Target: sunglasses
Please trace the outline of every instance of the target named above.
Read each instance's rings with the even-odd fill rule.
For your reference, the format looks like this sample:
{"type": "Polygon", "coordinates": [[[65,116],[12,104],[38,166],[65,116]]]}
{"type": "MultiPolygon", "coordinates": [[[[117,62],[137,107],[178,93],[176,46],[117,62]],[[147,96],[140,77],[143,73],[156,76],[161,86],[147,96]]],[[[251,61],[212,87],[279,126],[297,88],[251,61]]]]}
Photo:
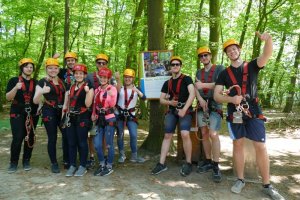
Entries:
{"type": "Polygon", "coordinates": [[[171,63],[171,66],[180,66],[182,64],[178,63],[171,63]]]}
{"type": "Polygon", "coordinates": [[[108,63],[104,62],[96,62],[97,64],[102,65],[106,65],[108,63]]]}
{"type": "Polygon", "coordinates": [[[200,57],[198,58],[204,58],[208,56],[208,54],[203,54],[198,56],[200,57]]]}

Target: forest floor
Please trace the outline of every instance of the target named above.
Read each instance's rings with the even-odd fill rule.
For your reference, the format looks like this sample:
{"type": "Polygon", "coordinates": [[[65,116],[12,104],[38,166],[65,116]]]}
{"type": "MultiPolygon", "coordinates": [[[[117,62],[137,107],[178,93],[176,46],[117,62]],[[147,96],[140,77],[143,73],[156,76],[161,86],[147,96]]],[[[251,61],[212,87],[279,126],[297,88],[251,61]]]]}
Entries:
{"type": "MultiPolygon", "coordinates": [[[[230,199],[234,200],[253,199],[270,199],[261,192],[261,185],[258,179],[247,183],[241,194],[235,194],[231,193],[230,188],[233,183],[232,156],[232,142],[228,136],[226,128],[222,129],[221,137],[221,147],[222,151],[221,160],[221,167],[223,178],[222,183],[214,183],[211,179],[211,173],[200,174],[196,173],[196,165],[193,166],[193,171],[188,177],[182,177],[179,172],[182,163],[177,161],[174,152],[169,155],[167,159],[168,170],[156,176],[150,175],[150,172],[159,159],[159,155],[152,155],[141,151],[142,155],[148,159],[144,164],[134,164],[127,160],[122,164],[115,163],[114,168],[114,172],[110,176],[102,177],[93,175],[93,170],[89,170],[85,176],[81,177],[65,177],[66,170],[61,170],[60,174],[54,174],[50,172],[49,158],[47,152],[47,140],[44,127],[38,126],[37,131],[37,140],[33,152],[31,163],[33,170],[25,172],[20,163],[16,173],[12,174],[7,173],[10,153],[11,133],[9,129],[5,128],[7,124],[7,114],[0,116],[0,178],[1,182],[0,193],[0,199],[112,199],[203,199],[207,200],[214,199],[230,199]]],[[[273,123],[267,124],[268,133],[267,136],[267,146],[270,157],[271,181],[274,185],[286,199],[300,199],[300,136],[299,119],[286,122],[280,118],[287,119],[285,115],[270,111],[268,117],[273,118],[273,123]]],[[[146,122],[141,121],[141,125],[139,131],[139,146],[148,134],[146,122]]],[[[127,132],[125,136],[127,152],[128,157],[130,157],[128,141],[129,137],[127,132]]],[[[61,150],[58,144],[58,159],[62,161],[61,150]]],[[[116,152],[115,161],[118,157],[116,152]]]]}

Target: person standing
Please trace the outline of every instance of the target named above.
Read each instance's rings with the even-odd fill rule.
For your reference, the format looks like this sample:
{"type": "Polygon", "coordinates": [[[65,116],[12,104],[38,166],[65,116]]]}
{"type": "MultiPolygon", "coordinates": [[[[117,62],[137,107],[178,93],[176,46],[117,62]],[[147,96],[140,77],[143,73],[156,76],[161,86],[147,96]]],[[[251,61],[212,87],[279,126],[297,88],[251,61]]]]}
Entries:
{"type": "Polygon", "coordinates": [[[22,145],[24,141],[23,148],[23,156],[22,160],[23,168],[26,172],[27,171],[31,170],[30,160],[32,155],[33,148],[35,140],[35,136],[34,131],[37,125],[38,121],[38,117],[37,112],[38,106],[33,103],[33,96],[35,92],[37,81],[31,78],[32,73],[34,72],[35,66],[31,58],[24,58],[19,61],[19,66],[20,72],[18,77],[14,77],[9,80],[6,90],[6,99],[12,102],[10,110],[10,122],[12,133],[12,141],[10,149],[11,156],[10,157],[10,164],[8,169],[8,173],[13,173],[17,171],[18,163],[22,145]]]}
{"type": "Polygon", "coordinates": [[[120,80],[120,76],[118,72],[115,73],[115,77],[117,81],[118,100],[117,104],[117,108],[115,113],[117,117],[117,125],[118,129],[117,134],[117,141],[119,152],[119,156],[118,163],[124,163],[126,158],[124,147],[124,128],[126,125],[129,131],[130,139],[131,157],[130,162],[136,162],[141,163],[146,162],[144,158],[138,156],[137,151],[137,129],[138,125],[135,111],[135,107],[137,103],[138,97],[145,101],[145,96],[139,89],[135,87],[134,83],[135,75],[135,70],[127,68],[125,69],[123,74],[124,80],[124,84],[123,86],[120,80]]]}
{"type": "Polygon", "coordinates": [[[221,173],[219,168],[220,146],[220,141],[219,137],[218,132],[221,128],[222,116],[222,104],[217,103],[213,98],[213,93],[216,81],[219,74],[224,68],[222,65],[218,65],[212,64],[211,59],[212,57],[210,49],[206,46],[204,46],[199,48],[197,52],[199,60],[205,66],[201,69],[197,70],[195,86],[196,90],[196,96],[199,103],[199,108],[197,114],[198,126],[200,127],[202,135],[202,142],[204,149],[206,160],[202,164],[198,166],[198,171],[196,172],[203,173],[213,169],[212,177],[214,182],[220,182],[222,178],[221,173]]]}
{"type": "Polygon", "coordinates": [[[192,113],[192,103],[195,97],[195,91],[192,79],[188,76],[181,73],[182,59],[178,56],[172,56],[170,60],[171,69],[172,77],[163,84],[161,91],[160,99],[160,103],[168,106],[168,110],[165,116],[164,124],[165,128],[165,133],[161,149],[160,159],[156,166],[151,172],[151,174],[156,175],[168,169],[165,163],[166,157],[168,153],[174,132],[175,133],[177,123],[179,123],[180,132],[182,139],[183,143],[183,147],[185,154],[186,163],[184,163],[179,173],[183,176],[189,175],[192,171],[191,155],[192,153],[192,143],[189,135],[191,126],[192,118],[191,111],[192,113]]]}
{"type": "Polygon", "coordinates": [[[116,118],[114,112],[117,100],[117,88],[109,84],[112,76],[112,71],[106,67],[102,67],[99,71],[98,76],[99,74],[100,83],[99,87],[95,91],[94,101],[93,104],[92,121],[96,123],[97,129],[96,135],[94,138],[94,145],[97,152],[98,157],[99,161],[99,165],[98,169],[94,173],[94,175],[106,176],[112,173],[113,171],[112,167],[114,158],[114,142],[113,142],[116,123],[116,118]],[[107,156],[107,160],[105,159],[103,146],[104,144],[108,154],[107,156]],[[105,141],[105,145],[103,142],[103,137],[105,141]]]}
{"type": "Polygon", "coordinates": [[[66,90],[69,90],[71,85],[75,82],[74,73],[73,75],[73,70],[72,70],[75,64],[78,60],[77,54],[73,52],[67,52],[64,57],[64,58],[66,62],[67,68],[60,69],[58,76],[63,82],[65,84],[66,90]]]}
{"type": "Polygon", "coordinates": [[[42,96],[44,97],[42,111],[42,119],[47,132],[48,140],[48,146],[47,144],[48,153],[51,163],[51,171],[54,173],[60,173],[60,169],[57,160],[56,146],[57,140],[57,132],[59,127],[62,134],[63,144],[63,159],[65,168],[68,168],[69,162],[68,146],[66,134],[65,129],[60,126],[61,124],[62,110],[65,92],[65,87],[62,81],[58,78],[59,68],[59,63],[57,59],[52,58],[48,58],[45,63],[46,67],[46,77],[39,80],[35,93],[33,101],[36,104],[40,104],[42,100],[42,96]]]}
{"type": "Polygon", "coordinates": [[[89,108],[92,104],[94,93],[94,89],[89,87],[85,80],[87,72],[87,67],[83,64],[75,64],[72,69],[74,74],[75,79],[75,83],[71,85],[70,90],[66,92],[64,104],[63,108],[63,112],[64,126],[66,126],[66,132],[68,140],[69,146],[69,152],[70,166],[66,174],[67,177],[76,176],[83,176],[87,171],[86,167],[88,154],[88,144],[87,140],[88,136],[88,132],[91,126],[91,113],[89,108]],[[80,165],[78,169],[76,168],[77,148],[79,152],[80,165]]]}
{"type": "Polygon", "coordinates": [[[240,193],[245,186],[244,171],[245,160],[243,146],[244,148],[244,138],[246,137],[252,141],[256,154],[256,162],[262,178],[263,186],[263,192],[268,195],[273,199],[284,199],[274,188],[270,183],[269,160],[265,143],[266,137],[266,132],[264,124],[265,119],[260,108],[258,101],[257,87],[258,75],[267,63],[272,54],[273,49],[272,38],[269,33],[262,33],[256,32],[259,39],[265,42],[262,54],[258,57],[248,62],[243,61],[241,57],[241,48],[239,44],[236,40],[232,39],[227,40],[223,45],[223,49],[230,61],[230,66],[221,72],[216,82],[214,93],[214,99],[220,103],[227,103],[227,122],[229,133],[233,141],[233,157],[235,165],[235,169],[237,174],[237,179],[231,189],[232,193],[240,193]],[[223,95],[223,91],[224,87],[228,88],[227,95],[223,95]]]}

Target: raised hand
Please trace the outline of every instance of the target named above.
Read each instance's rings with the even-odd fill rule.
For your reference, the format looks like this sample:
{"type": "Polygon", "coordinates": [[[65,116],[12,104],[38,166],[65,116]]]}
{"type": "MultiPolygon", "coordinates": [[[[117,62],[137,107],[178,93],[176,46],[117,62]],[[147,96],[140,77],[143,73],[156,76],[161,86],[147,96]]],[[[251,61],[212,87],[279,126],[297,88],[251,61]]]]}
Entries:
{"type": "Polygon", "coordinates": [[[54,59],[56,59],[60,57],[60,54],[59,53],[55,53],[53,56],[54,59]]]}
{"type": "Polygon", "coordinates": [[[120,74],[117,70],[117,72],[115,72],[115,79],[118,80],[120,79],[120,74]]]}
{"type": "Polygon", "coordinates": [[[259,39],[260,37],[260,40],[265,41],[269,40],[271,37],[271,35],[270,34],[266,32],[262,33],[262,34],[257,31],[256,30],[256,34],[259,39]]]}
{"type": "Polygon", "coordinates": [[[17,89],[18,90],[22,88],[22,84],[24,84],[19,80],[17,84],[15,86],[17,89]]]}
{"type": "Polygon", "coordinates": [[[50,87],[46,85],[46,82],[44,82],[44,85],[42,89],[42,93],[44,94],[49,93],[51,89],[50,88],[50,87]]]}
{"type": "Polygon", "coordinates": [[[85,84],[84,89],[87,94],[89,91],[90,90],[88,85],[86,85],[85,84]]]}

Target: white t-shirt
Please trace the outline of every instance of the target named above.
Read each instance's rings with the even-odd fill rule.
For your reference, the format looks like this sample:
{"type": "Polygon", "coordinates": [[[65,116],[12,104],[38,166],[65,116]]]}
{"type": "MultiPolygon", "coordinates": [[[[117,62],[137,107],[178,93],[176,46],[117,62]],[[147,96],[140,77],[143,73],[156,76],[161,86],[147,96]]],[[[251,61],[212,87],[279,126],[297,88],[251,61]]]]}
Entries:
{"type": "MultiPolygon", "coordinates": [[[[126,89],[127,93],[127,102],[130,101],[128,106],[127,109],[128,110],[135,107],[137,103],[138,96],[137,92],[135,92],[131,89],[128,88],[126,89]],[[130,100],[132,93],[133,91],[133,98],[130,100]]],[[[119,94],[118,102],[117,105],[122,108],[120,109],[125,109],[125,91],[124,87],[125,86],[121,87],[119,94]]],[[[135,112],[131,112],[132,115],[135,115],[135,112]]],[[[116,114],[119,114],[119,112],[117,109],[116,114]]]]}

